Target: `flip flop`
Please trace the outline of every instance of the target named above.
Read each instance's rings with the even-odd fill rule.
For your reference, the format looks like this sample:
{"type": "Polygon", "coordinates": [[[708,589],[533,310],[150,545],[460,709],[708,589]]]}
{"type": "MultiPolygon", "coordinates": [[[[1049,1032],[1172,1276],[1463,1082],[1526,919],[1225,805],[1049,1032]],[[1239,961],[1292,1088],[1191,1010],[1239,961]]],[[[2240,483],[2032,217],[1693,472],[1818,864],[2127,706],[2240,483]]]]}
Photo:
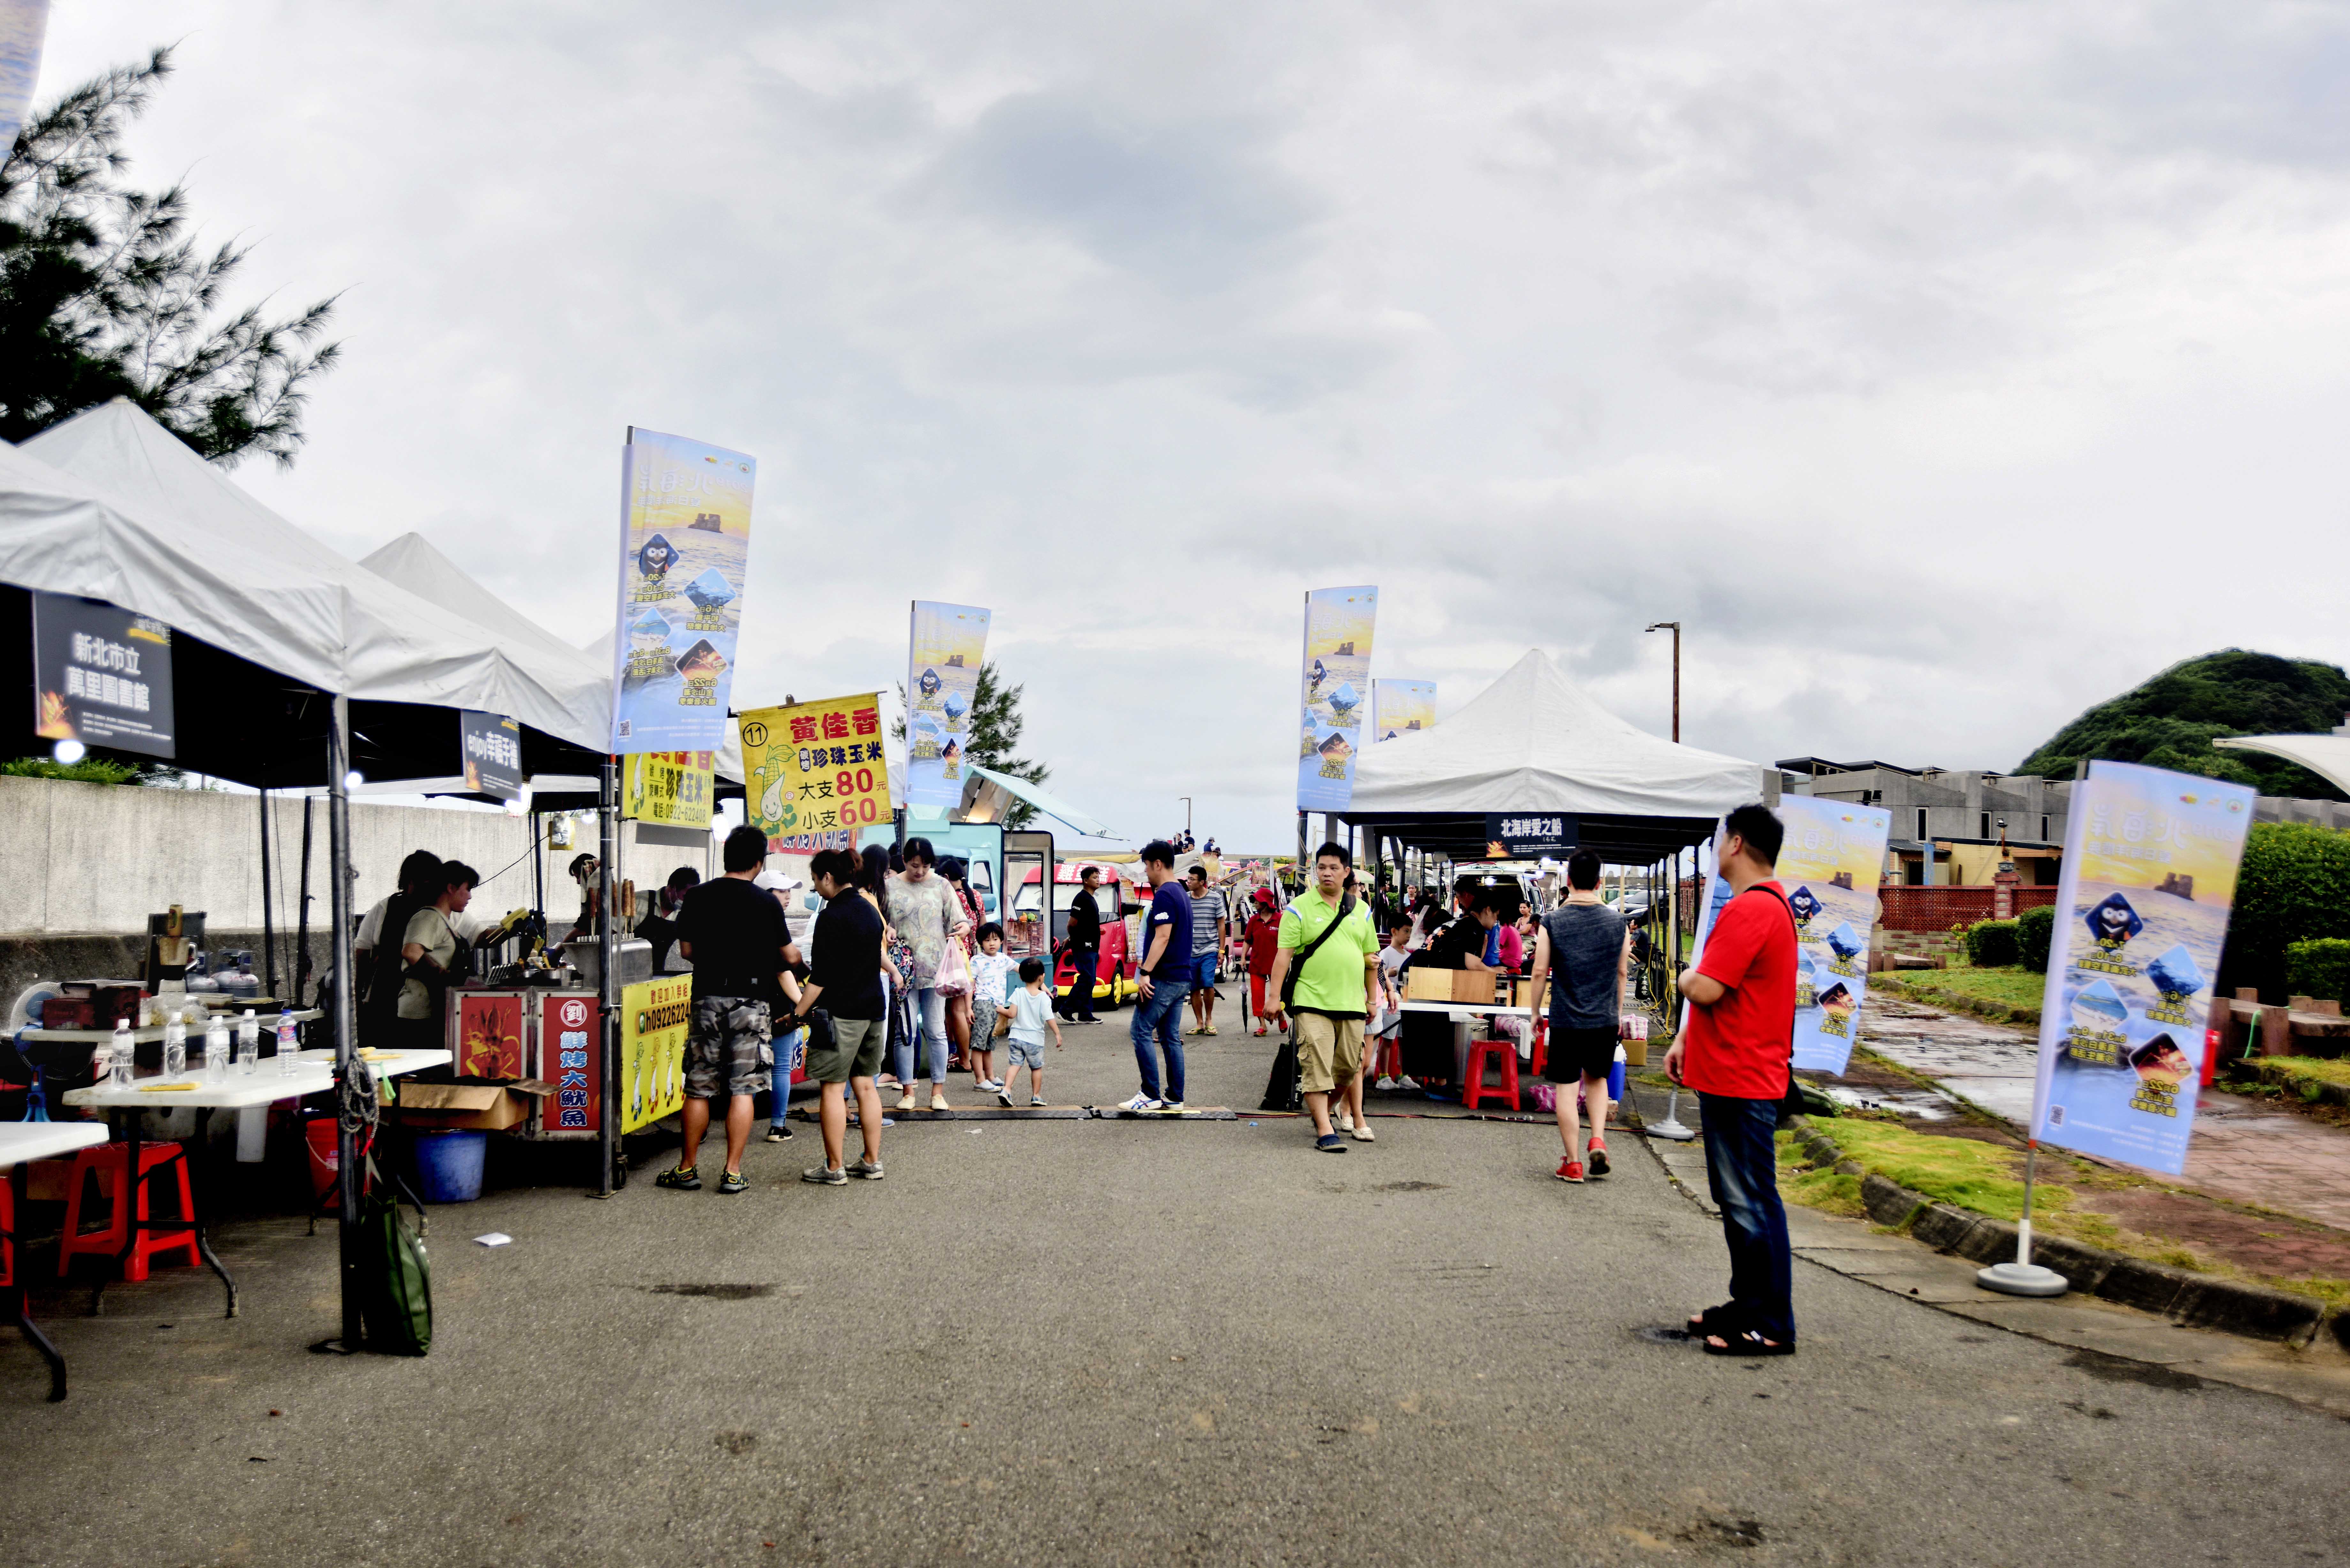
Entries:
{"type": "Polygon", "coordinates": [[[1776,1343],[1767,1340],[1758,1331],[1745,1330],[1709,1337],[1701,1346],[1707,1355],[1738,1357],[1782,1356],[1795,1354],[1795,1345],[1792,1343],[1776,1343]],[[1717,1337],[1724,1342],[1719,1345],[1712,1341],[1717,1337]]]}
{"type": "Polygon", "coordinates": [[[1735,1310],[1735,1303],[1727,1303],[1705,1309],[1688,1320],[1688,1330],[1693,1338],[1725,1331],[1721,1326],[1731,1321],[1735,1310]]]}

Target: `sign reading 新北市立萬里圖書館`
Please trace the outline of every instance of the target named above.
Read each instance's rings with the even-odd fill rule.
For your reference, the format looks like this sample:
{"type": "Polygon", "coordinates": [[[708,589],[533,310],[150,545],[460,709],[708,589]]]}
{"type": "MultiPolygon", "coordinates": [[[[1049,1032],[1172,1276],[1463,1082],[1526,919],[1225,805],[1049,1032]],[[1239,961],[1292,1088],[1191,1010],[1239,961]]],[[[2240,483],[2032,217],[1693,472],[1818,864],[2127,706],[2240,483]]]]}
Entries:
{"type": "Polygon", "coordinates": [[[1373,681],[1373,711],[1371,738],[1372,743],[1431,728],[1436,719],[1432,711],[1437,684],[1425,680],[1377,678],[1373,681]]]}
{"type": "MultiPolygon", "coordinates": [[[[1890,813],[1882,808],[1806,796],[1784,795],[1775,808],[1784,832],[1774,871],[1796,929],[1798,946],[1793,1066],[1841,1075],[1847,1065],[1868,988],[1868,956],[1879,907],[1877,894],[1889,832],[1890,813]]],[[[1731,892],[1718,870],[1711,878],[1693,967],[1701,959],[1702,946],[1731,892]]],[[[1722,837],[1719,829],[1714,841],[1717,857],[1722,837]]],[[[1767,890],[1747,895],[1767,899],[1767,890]]]]}
{"type": "Polygon", "coordinates": [[[961,804],[977,690],[991,616],[987,608],[917,600],[911,606],[908,680],[905,795],[908,805],[953,807],[961,804]]]}
{"type": "Polygon", "coordinates": [[[2182,1171],[2197,1105],[2209,1013],[2255,796],[2249,787],[2133,764],[2095,761],[2073,790],[2043,1007],[2033,1122],[2034,1137],[2086,1154],[2173,1174],[2182,1171]]]}
{"type": "Polygon", "coordinates": [[[1343,810],[1350,804],[1355,765],[1371,692],[1369,671],[1378,595],[1377,587],[1358,586],[1310,591],[1305,597],[1297,806],[1298,810],[1343,810]]]}
{"type": "Polygon", "coordinates": [[[175,753],[171,629],[161,622],[99,600],[36,591],[32,596],[36,735],[53,741],[77,740],[88,744],[170,760],[175,753]]]}
{"type": "Polygon", "coordinates": [[[742,619],[755,464],[748,456],[676,436],[633,429],[625,448],[620,574],[616,629],[611,751],[617,754],[648,752],[716,751],[722,747],[742,619]]]}
{"type": "Polygon", "coordinates": [[[786,706],[743,711],[740,715],[748,818],[767,832],[771,852],[853,848],[860,829],[891,822],[892,809],[878,693],[869,692],[786,706]]]}

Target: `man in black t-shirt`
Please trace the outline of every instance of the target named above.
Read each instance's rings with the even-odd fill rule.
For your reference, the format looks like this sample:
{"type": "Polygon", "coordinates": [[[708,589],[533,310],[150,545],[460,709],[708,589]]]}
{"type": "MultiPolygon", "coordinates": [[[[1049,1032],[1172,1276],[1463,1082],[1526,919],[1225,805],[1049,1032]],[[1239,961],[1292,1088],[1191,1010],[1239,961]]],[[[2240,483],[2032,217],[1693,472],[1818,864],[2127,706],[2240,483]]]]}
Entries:
{"type": "Polygon", "coordinates": [[[806,1021],[821,1002],[830,1024],[808,1053],[807,1074],[820,1085],[819,1118],[826,1163],[803,1172],[803,1181],[840,1187],[851,1178],[879,1179],[883,1175],[880,1155],[881,1106],[875,1081],[886,1040],[884,993],[880,980],[884,930],[881,916],[858,890],[858,859],[846,849],[818,851],[809,865],[815,888],[827,901],[814,926],[810,971],[801,992],[794,1022],[806,1021]],[[864,1155],[855,1166],[843,1166],[847,1094],[854,1092],[864,1155]]]}
{"type": "Polygon", "coordinates": [[[770,998],[779,986],[788,933],[781,908],[774,898],[753,885],[766,858],[767,844],[764,830],[746,823],[729,833],[723,846],[724,875],[690,889],[678,917],[679,950],[694,965],[691,1021],[686,1051],[682,1147],[679,1166],[657,1178],[657,1186],[683,1189],[699,1189],[698,1150],[710,1121],[710,1101],[723,1090],[730,1096],[725,1123],[726,1165],[717,1190],[729,1196],[748,1189],[740,1168],[754,1117],[754,1097],[769,1085],[773,1058],[770,998]]]}

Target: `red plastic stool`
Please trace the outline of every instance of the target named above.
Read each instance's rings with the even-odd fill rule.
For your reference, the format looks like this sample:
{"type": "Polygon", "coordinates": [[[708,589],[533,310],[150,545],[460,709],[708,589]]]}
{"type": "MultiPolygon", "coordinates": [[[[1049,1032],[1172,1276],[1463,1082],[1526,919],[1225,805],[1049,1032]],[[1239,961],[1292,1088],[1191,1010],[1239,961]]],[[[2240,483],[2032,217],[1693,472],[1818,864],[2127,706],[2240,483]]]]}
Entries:
{"type": "Polygon", "coordinates": [[[1519,1077],[1515,1042],[1505,1039],[1472,1041],[1468,1055],[1462,1097],[1464,1108],[1477,1109],[1482,1096],[1506,1096],[1511,1111],[1519,1110],[1519,1077]],[[1497,1056],[1503,1066],[1503,1082],[1498,1085],[1488,1085],[1484,1081],[1487,1059],[1497,1056]]]}
{"type": "Polygon", "coordinates": [[[11,1287],[16,1283],[15,1266],[15,1237],[16,1230],[13,1184],[4,1177],[0,1177],[0,1288],[11,1287]]]}
{"type": "MultiPolygon", "coordinates": [[[[75,1255],[88,1253],[112,1259],[121,1255],[133,1206],[125,1201],[123,1175],[128,1164],[126,1145],[113,1142],[79,1151],[75,1157],[59,1250],[59,1277],[67,1276],[75,1255]],[[103,1168],[114,1177],[114,1195],[105,1226],[85,1234],[79,1231],[81,1203],[89,1175],[103,1168]]],[[[148,1279],[151,1258],[177,1251],[189,1267],[203,1264],[192,1224],[194,1212],[188,1167],[180,1143],[142,1143],[135,1208],[138,1220],[151,1220],[151,1175],[175,1162],[180,1220],[190,1221],[189,1227],[160,1234],[141,1230],[123,1263],[123,1279],[135,1282],[148,1279]]]]}

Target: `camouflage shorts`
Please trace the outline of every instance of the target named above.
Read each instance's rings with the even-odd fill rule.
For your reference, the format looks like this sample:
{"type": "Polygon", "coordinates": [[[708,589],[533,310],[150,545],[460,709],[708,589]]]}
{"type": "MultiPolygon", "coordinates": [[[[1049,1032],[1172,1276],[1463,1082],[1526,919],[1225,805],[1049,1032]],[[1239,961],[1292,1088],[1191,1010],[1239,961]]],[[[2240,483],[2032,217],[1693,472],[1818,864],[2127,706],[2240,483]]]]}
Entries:
{"type": "Polygon", "coordinates": [[[707,1100],[721,1095],[748,1096],[768,1089],[773,1057],[769,1003],[763,1000],[712,995],[694,997],[691,1025],[685,1053],[685,1097],[707,1100]]]}

